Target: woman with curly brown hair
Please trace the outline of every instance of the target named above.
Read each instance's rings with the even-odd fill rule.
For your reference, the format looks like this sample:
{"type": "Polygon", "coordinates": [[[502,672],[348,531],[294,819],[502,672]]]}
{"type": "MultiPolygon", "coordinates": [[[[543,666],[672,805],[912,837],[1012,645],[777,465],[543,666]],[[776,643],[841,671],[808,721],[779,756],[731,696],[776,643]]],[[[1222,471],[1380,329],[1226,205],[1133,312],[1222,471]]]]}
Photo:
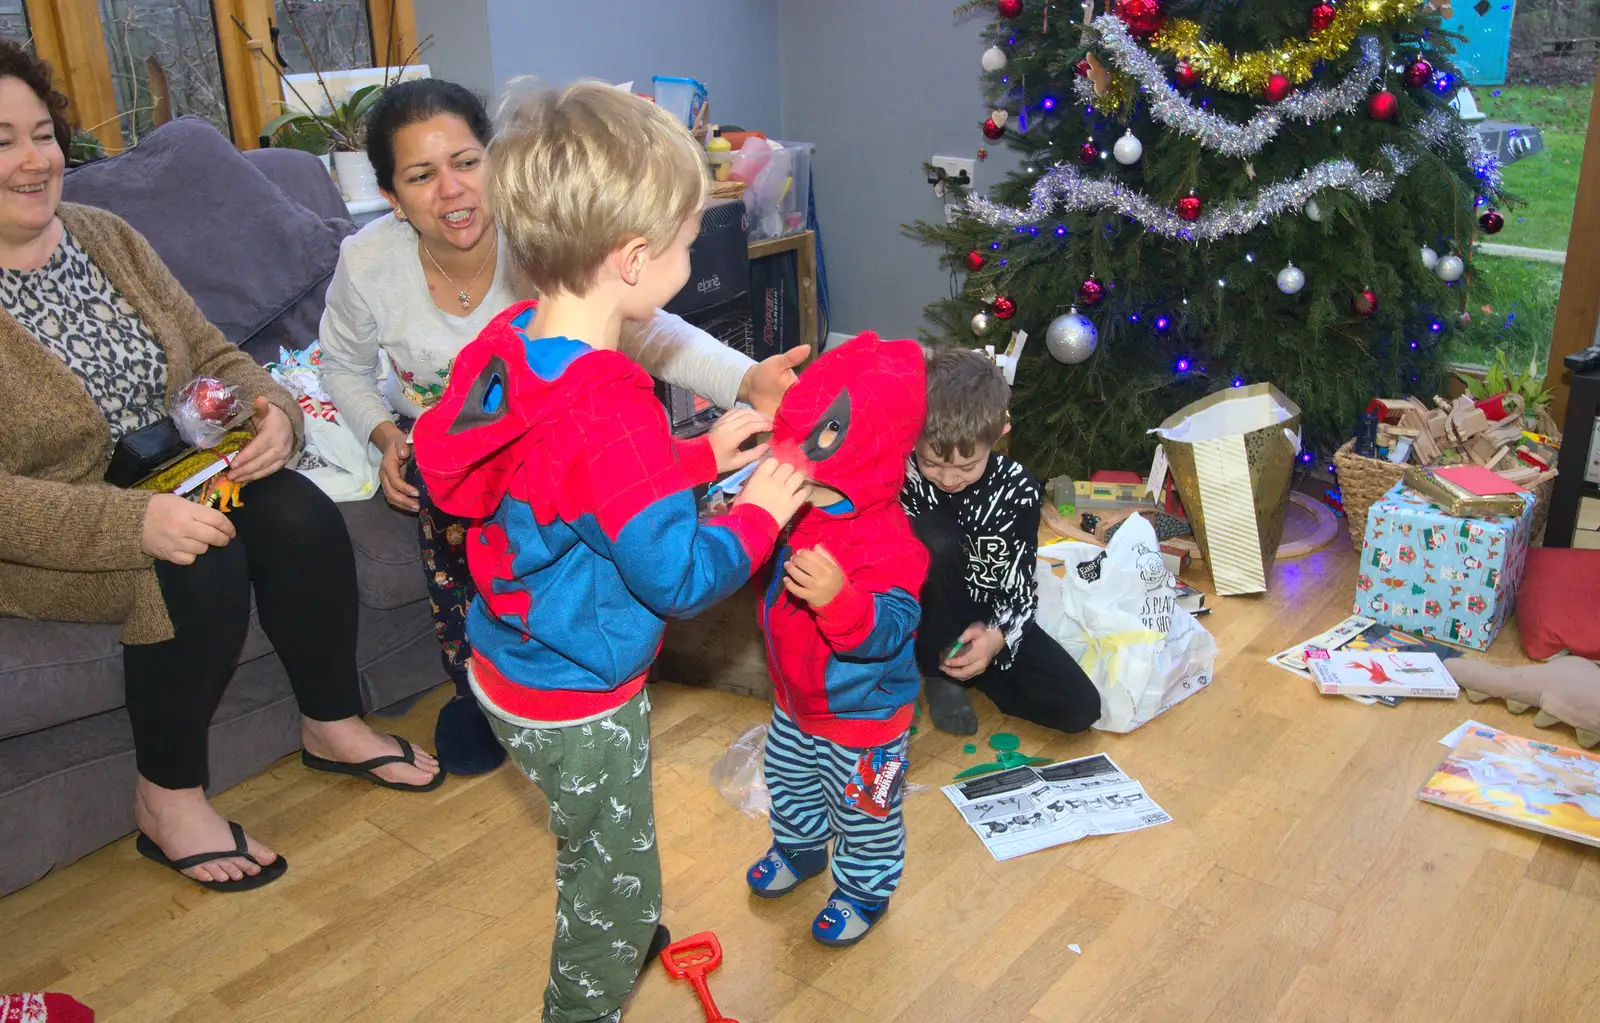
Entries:
{"type": "Polygon", "coordinates": [[[0,406],[0,617],[122,624],[126,700],[138,765],[133,812],[140,854],[218,891],[255,888],[283,874],[287,861],[219,815],[207,800],[207,730],[246,636],[254,591],[259,620],[286,669],[302,714],[303,761],[314,769],[357,774],[387,787],[426,791],[444,780],[436,762],[396,737],[378,734],[362,721],[355,659],[357,606],[354,558],[341,516],[323,493],[298,473],[280,471],[301,441],[301,413],[291,397],[209,323],[141,235],[111,213],[60,202],[69,130],[64,99],[51,88],[50,69],[14,42],[0,41],[0,378],[9,384],[8,401],[0,406]],[[175,496],[112,486],[103,481],[117,440],[163,420],[177,391],[197,376],[218,377],[255,408],[255,439],[236,456],[228,475],[247,487],[244,505],[227,515],[175,496]]]}

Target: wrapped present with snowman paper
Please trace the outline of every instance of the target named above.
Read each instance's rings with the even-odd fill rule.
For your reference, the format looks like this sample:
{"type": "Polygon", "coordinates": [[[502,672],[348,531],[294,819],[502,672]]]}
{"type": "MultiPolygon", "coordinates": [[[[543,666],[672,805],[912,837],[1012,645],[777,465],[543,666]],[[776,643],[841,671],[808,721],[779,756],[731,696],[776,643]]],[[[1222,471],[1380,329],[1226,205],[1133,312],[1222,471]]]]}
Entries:
{"type": "Polygon", "coordinates": [[[1485,651],[1512,613],[1531,534],[1534,495],[1526,494],[1524,512],[1518,517],[1468,518],[1452,516],[1400,483],[1370,507],[1358,570],[1354,611],[1397,629],[1485,651]]]}

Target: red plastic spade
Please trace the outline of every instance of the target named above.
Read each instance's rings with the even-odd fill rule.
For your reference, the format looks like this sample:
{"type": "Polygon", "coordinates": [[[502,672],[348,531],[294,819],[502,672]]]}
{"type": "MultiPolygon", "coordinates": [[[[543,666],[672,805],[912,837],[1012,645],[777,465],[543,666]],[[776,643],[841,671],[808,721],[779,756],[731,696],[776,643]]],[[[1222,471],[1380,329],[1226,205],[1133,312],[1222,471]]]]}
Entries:
{"type": "Polygon", "coordinates": [[[667,974],[676,979],[687,979],[692,985],[699,998],[708,1023],[738,1023],[738,1021],[722,1016],[714,1003],[707,984],[707,975],[722,963],[722,950],[715,934],[707,931],[670,943],[659,955],[667,974]]]}

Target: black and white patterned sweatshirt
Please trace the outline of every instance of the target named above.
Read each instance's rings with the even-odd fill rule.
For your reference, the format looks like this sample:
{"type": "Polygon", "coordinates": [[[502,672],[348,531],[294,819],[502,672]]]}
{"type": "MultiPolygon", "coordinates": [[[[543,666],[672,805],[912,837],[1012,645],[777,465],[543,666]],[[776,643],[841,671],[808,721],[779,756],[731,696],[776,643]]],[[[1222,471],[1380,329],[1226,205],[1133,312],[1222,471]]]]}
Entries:
{"type": "Polygon", "coordinates": [[[1035,572],[1042,491],[1041,483],[1016,461],[994,452],[984,473],[975,483],[957,493],[948,493],[926,479],[916,467],[914,459],[908,460],[902,506],[913,520],[929,514],[954,513],[967,553],[966,583],[970,597],[989,612],[989,623],[1004,633],[1006,645],[993,662],[1001,669],[1008,667],[1021,640],[1023,627],[1034,618],[1037,608],[1035,572]]]}

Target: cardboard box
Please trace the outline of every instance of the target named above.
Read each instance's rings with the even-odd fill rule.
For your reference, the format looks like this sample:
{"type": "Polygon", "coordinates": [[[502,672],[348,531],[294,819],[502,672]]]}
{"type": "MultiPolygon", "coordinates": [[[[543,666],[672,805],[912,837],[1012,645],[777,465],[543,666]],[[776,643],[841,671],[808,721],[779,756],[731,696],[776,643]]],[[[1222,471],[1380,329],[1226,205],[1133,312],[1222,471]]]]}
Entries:
{"type": "Polygon", "coordinates": [[[1451,516],[1399,483],[1370,508],[1358,569],[1354,612],[1406,631],[1481,650],[1487,650],[1512,612],[1531,533],[1534,500],[1526,494],[1524,512],[1516,518],[1459,518],[1451,516]]]}

